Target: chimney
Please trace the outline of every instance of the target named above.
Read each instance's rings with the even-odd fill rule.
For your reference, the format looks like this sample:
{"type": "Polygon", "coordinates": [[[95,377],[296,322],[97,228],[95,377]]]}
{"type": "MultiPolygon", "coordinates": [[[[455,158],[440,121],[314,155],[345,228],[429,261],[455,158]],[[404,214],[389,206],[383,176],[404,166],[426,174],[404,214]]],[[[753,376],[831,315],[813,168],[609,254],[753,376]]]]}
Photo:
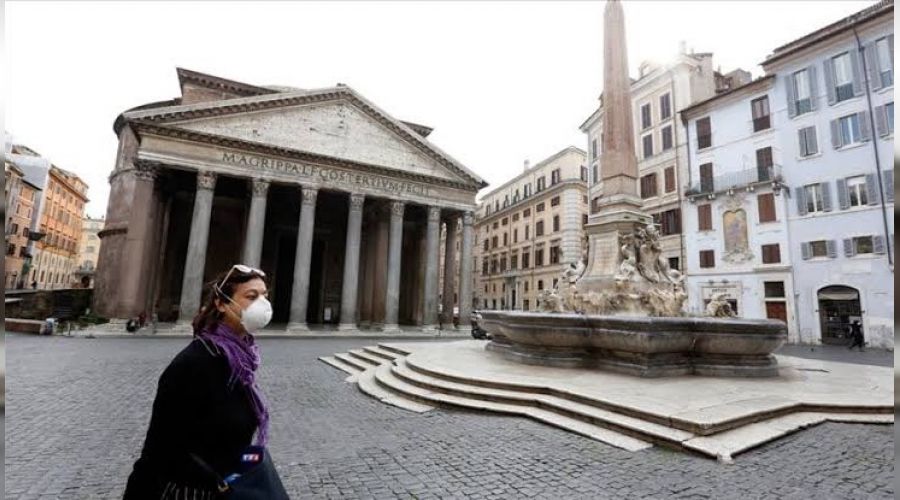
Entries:
{"type": "Polygon", "coordinates": [[[528,159],[525,159],[524,162],[524,170],[526,171],[529,169],[530,165],[530,163],[528,159]]]}

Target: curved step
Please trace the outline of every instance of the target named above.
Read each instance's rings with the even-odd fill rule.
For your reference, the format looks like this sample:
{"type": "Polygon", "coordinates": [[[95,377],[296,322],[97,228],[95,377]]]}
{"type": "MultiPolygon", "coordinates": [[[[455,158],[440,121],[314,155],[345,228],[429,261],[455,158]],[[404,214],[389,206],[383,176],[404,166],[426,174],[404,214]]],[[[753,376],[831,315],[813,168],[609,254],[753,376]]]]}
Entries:
{"type": "Polygon", "coordinates": [[[377,366],[390,361],[383,358],[375,356],[371,354],[367,353],[361,349],[353,349],[348,352],[349,355],[354,357],[362,362],[372,366],[377,366]]]}
{"type": "Polygon", "coordinates": [[[356,367],[336,358],[332,356],[323,356],[318,358],[319,360],[352,376],[362,373],[362,370],[356,367]]]}
{"type": "Polygon", "coordinates": [[[406,382],[424,389],[451,395],[499,403],[526,406],[554,412],[558,414],[640,439],[679,448],[683,441],[693,438],[694,434],[603,409],[554,396],[539,394],[530,394],[519,391],[512,391],[475,386],[445,380],[423,374],[410,369],[403,359],[396,361],[392,370],[394,375],[406,382]]]}
{"type": "Polygon", "coordinates": [[[363,351],[374,356],[381,358],[388,361],[392,361],[399,358],[400,358],[405,356],[391,351],[388,351],[378,346],[367,346],[363,347],[363,351]]]}
{"type": "Polygon", "coordinates": [[[401,347],[388,343],[379,343],[377,347],[397,354],[402,356],[406,356],[412,353],[411,352],[401,347]]]}
{"type": "Polygon", "coordinates": [[[500,403],[458,396],[432,391],[409,383],[396,376],[389,365],[384,365],[375,371],[375,380],[382,386],[403,394],[407,397],[429,404],[462,407],[528,417],[605,443],[613,446],[631,451],[636,451],[652,447],[651,443],[602,427],[597,426],[544,409],[521,405],[500,403]]]}
{"type": "Polygon", "coordinates": [[[337,353],[333,355],[334,358],[352,366],[356,368],[361,372],[373,366],[369,363],[365,363],[357,358],[347,353],[337,353]]]}
{"type": "Polygon", "coordinates": [[[409,398],[405,397],[400,393],[380,386],[375,380],[375,375],[377,370],[390,369],[390,365],[382,365],[382,366],[370,368],[358,375],[357,380],[357,387],[364,393],[380,401],[397,407],[402,409],[419,413],[423,413],[434,409],[434,407],[409,398]]]}

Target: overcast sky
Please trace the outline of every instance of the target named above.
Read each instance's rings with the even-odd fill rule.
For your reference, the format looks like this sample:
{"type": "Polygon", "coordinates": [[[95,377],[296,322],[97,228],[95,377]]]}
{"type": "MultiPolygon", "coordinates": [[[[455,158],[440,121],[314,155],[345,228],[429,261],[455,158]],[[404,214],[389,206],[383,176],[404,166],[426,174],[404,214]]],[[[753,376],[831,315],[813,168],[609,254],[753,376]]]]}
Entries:
{"type": "MultiPolygon", "coordinates": [[[[435,127],[431,140],[496,187],[521,171],[525,158],[533,164],[572,144],[584,149],[586,141],[577,128],[596,107],[602,80],[602,1],[560,2],[271,2],[144,2],[5,2],[6,131],[59,166],[76,172],[90,184],[88,216],[104,216],[117,143],[112,127],[116,115],[133,106],[179,96],[176,66],[257,85],[284,85],[312,89],[344,82],[397,118],[435,127]]],[[[760,77],[759,63],[776,47],[870,5],[873,1],[835,1],[663,2],[624,1],[629,62],[634,77],[641,60],[667,61],[677,50],[680,39],[697,52],[714,52],[714,63],[726,72],[741,66],[760,77]]]]}

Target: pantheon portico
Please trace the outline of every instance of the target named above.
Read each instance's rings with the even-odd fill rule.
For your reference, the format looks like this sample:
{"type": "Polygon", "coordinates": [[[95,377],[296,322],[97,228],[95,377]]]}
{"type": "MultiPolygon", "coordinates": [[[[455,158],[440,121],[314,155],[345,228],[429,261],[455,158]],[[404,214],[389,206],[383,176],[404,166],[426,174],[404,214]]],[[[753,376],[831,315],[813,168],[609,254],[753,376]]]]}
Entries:
{"type": "Polygon", "coordinates": [[[267,274],[275,322],[299,333],[317,324],[332,324],[341,329],[369,328],[390,331],[404,324],[432,328],[438,324],[439,265],[446,265],[445,276],[459,275],[459,290],[444,290],[443,294],[458,294],[460,323],[468,323],[472,302],[473,215],[476,192],[487,183],[427,140],[430,128],[397,120],[345,85],[315,90],[253,86],[179,68],[181,98],[139,106],[120,115],[114,125],[120,143],[115,168],[110,177],[111,191],[96,278],[94,308],[98,314],[115,319],[156,314],[161,322],[189,323],[199,308],[206,283],[235,262],[260,268],[267,274]],[[458,270],[453,259],[440,257],[455,250],[457,224],[462,224],[458,270]],[[447,231],[446,248],[441,249],[441,231],[447,231]]]}

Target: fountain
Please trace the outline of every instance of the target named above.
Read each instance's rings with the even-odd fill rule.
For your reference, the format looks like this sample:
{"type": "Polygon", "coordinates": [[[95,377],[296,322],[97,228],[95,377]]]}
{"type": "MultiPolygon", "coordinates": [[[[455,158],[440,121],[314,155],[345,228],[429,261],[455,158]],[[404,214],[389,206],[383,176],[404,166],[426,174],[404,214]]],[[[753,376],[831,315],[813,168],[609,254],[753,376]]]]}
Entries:
{"type": "Polygon", "coordinates": [[[692,317],[682,313],[686,296],[681,273],[671,268],[661,255],[658,229],[643,211],[637,192],[638,169],[634,151],[633,124],[626,55],[623,8],[618,0],[609,1],[604,13],[604,70],[602,160],[603,199],[588,223],[581,258],[564,272],[554,289],[544,291],[539,298],[540,312],[482,311],[483,326],[493,337],[487,348],[509,359],[525,363],[561,367],[601,368],[634,375],[653,377],[693,374],[722,376],[767,377],[778,375],[777,361],[771,353],[786,340],[786,325],[780,321],[737,319],[722,296],[710,301],[705,317],[692,317]]]}

